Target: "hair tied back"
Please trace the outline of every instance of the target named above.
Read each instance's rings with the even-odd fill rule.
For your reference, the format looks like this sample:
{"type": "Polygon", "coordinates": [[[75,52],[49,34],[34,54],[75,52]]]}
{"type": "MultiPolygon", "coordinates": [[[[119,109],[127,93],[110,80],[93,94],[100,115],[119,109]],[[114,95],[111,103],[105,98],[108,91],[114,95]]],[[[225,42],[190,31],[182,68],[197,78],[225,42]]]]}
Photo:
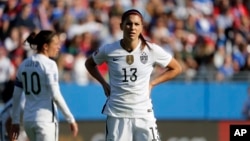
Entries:
{"type": "Polygon", "coordinates": [[[36,40],[36,34],[37,33],[34,32],[30,33],[31,34],[27,37],[26,41],[30,44],[31,49],[36,49],[37,45],[36,40]]]}

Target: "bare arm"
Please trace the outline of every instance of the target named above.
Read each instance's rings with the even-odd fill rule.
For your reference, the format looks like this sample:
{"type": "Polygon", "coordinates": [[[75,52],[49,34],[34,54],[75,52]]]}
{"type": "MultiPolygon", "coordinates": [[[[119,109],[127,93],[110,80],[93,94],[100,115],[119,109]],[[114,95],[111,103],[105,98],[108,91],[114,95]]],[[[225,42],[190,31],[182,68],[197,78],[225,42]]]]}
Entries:
{"type": "Polygon", "coordinates": [[[97,70],[97,66],[92,57],[90,57],[86,60],[85,65],[85,66],[88,71],[91,75],[92,76],[102,85],[105,92],[105,95],[108,96],[110,95],[110,88],[109,84],[108,84],[100,73],[98,69],[97,70]]]}
{"type": "Polygon", "coordinates": [[[175,58],[172,58],[172,59],[166,68],[168,69],[162,74],[158,76],[150,82],[150,84],[151,86],[149,87],[153,87],[161,83],[165,82],[174,78],[179,75],[182,71],[182,67],[181,66],[175,58]]]}

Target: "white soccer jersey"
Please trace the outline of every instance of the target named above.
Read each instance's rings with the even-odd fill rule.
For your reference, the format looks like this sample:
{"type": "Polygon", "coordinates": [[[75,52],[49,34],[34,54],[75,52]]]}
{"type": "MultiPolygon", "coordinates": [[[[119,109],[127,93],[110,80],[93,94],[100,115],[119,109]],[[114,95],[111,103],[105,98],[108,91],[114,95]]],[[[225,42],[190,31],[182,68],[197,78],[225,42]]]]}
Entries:
{"type": "Polygon", "coordinates": [[[155,44],[147,42],[150,48],[146,47],[141,51],[141,42],[132,52],[128,52],[122,48],[119,41],[110,44],[108,44],[99,48],[93,55],[93,58],[96,64],[100,64],[104,62],[108,63],[109,73],[109,81],[111,89],[111,93],[105,105],[103,112],[105,114],[116,117],[140,117],[151,116],[153,115],[152,106],[151,100],[149,96],[149,87],[150,77],[153,70],[154,65],[158,64],[164,67],[166,67],[172,58],[171,54],[162,49],[161,47],[155,44]]]}
{"type": "MultiPolygon", "coordinates": [[[[15,88],[13,96],[15,100],[19,88],[22,88],[25,93],[25,98],[26,100],[24,110],[23,118],[24,122],[29,121],[54,122],[57,122],[57,110],[56,103],[60,107],[68,122],[73,122],[74,119],[67,106],[61,94],[59,89],[58,76],[58,69],[56,63],[52,60],[45,56],[41,54],[36,54],[26,59],[25,59],[19,67],[17,74],[17,79],[15,84],[15,88]]],[[[13,123],[18,123],[18,115],[14,111],[13,115],[13,123]]],[[[16,107],[14,102],[13,110],[18,112],[18,107],[16,107]]]]}

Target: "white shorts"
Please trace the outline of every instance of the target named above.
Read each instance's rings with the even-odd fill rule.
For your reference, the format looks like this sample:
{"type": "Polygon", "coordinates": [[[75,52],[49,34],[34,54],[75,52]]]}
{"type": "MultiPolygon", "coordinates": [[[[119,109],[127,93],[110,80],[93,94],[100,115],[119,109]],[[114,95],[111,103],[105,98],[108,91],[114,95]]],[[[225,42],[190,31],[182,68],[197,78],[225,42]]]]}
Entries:
{"type": "Polygon", "coordinates": [[[109,116],[107,117],[106,126],[106,141],[160,141],[160,139],[155,119],[139,118],[118,118],[109,116]]]}
{"type": "Polygon", "coordinates": [[[30,141],[58,141],[58,123],[52,122],[24,122],[24,128],[27,135],[30,141]]]}

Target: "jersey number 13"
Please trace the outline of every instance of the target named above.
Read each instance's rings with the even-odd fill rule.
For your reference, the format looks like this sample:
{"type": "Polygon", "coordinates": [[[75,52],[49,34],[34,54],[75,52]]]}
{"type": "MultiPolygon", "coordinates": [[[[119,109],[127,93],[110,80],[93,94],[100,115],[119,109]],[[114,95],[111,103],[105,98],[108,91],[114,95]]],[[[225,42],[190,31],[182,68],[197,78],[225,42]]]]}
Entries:
{"type": "Polygon", "coordinates": [[[122,83],[123,82],[129,82],[129,80],[133,82],[135,82],[137,79],[137,73],[136,75],[137,71],[137,68],[129,68],[131,69],[122,68],[123,72],[123,77],[124,75],[122,83]],[[129,72],[132,74],[130,75],[126,74],[129,72]]]}

